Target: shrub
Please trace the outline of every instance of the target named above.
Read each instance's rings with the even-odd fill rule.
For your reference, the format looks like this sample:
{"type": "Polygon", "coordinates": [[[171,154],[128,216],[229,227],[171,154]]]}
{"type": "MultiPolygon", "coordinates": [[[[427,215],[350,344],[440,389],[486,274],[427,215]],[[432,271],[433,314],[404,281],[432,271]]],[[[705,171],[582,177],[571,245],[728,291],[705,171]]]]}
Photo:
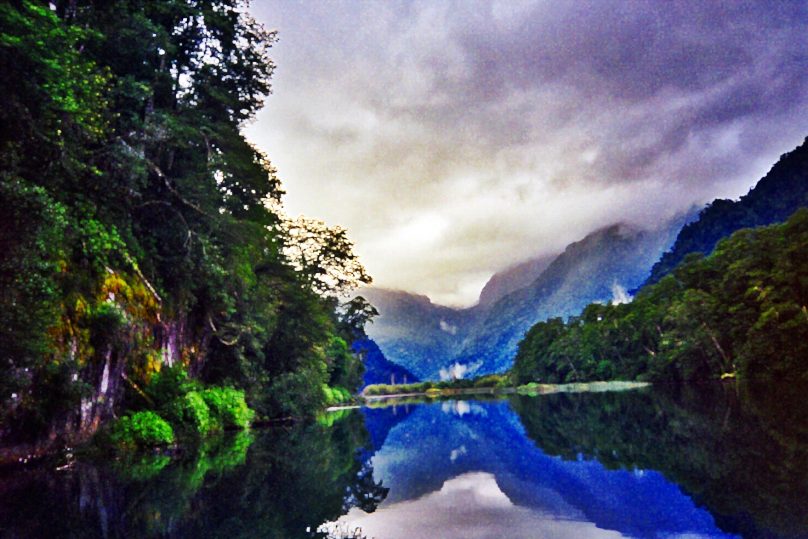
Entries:
{"type": "Polygon", "coordinates": [[[507,376],[495,374],[491,374],[475,379],[473,383],[474,387],[488,387],[497,388],[506,387],[508,384],[507,376]]]}
{"type": "Polygon", "coordinates": [[[335,402],[335,398],[334,393],[331,387],[326,384],[322,384],[322,389],[326,405],[330,405],[335,402]]]}
{"type": "Polygon", "coordinates": [[[189,378],[187,373],[182,366],[178,365],[171,367],[164,367],[158,372],[154,374],[145,389],[145,392],[157,408],[161,407],[171,403],[191,391],[200,390],[200,385],[198,381],[189,378]]]}
{"type": "Polygon", "coordinates": [[[126,447],[148,447],[171,444],[174,440],[174,433],[171,425],[156,413],[151,411],[139,411],[121,418],[112,426],[111,439],[114,444],[126,447]]]}
{"type": "Polygon", "coordinates": [[[238,428],[243,429],[248,428],[254,416],[254,411],[250,409],[245,400],[244,391],[228,387],[212,387],[199,392],[209,408],[212,418],[216,420],[225,428],[238,428]]]}
{"type": "Polygon", "coordinates": [[[352,401],[352,396],[349,390],[343,387],[337,386],[333,387],[323,384],[322,389],[325,399],[325,405],[333,405],[350,402],[352,401]]]}
{"type": "Polygon", "coordinates": [[[164,409],[164,416],[172,423],[174,427],[183,430],[190,431],[198,435],[203,436],[214,430],[220,430],[221,426],[216,417],[212,417],[208,405],[199,392],[195,391],[190,391],[183,396],[179,397],[167,405],[164,409]]]}

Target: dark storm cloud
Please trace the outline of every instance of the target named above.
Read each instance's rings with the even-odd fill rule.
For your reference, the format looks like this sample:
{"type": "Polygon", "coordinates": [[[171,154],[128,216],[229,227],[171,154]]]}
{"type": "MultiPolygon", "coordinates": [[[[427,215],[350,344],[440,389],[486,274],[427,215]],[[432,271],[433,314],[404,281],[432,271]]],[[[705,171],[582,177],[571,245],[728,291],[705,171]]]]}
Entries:
{"type": "Polygon", "coordinates": [[[649,227],[694,203],[744,193],[783,152],[795,147],[808,132],[808,2],[662,2],[624,1],[531,2],[518,0],[467,2],[278,2],[254,2],[254,12],[265,23],[280,30],[274,95],[250,134],[275,160],[289,193],[288,207],[347,226],[379,284],[424,292],[443,302],[469,302],[488,274],[513,262],[558,249],[598,227],[622,220],[649,227]]]}
{"type": "Polygon", "coordinates": [[[589,78],[591,85],[588,92],[592,96],[637,100],[653,95],[665,87],[696,91],[717,84],[742,72],[752,70],[761,57],[775,70],[802,78],[796,71],[805,60],[806,3],[802,2],[643,2],[639,1],[615,2],[599,0],[586,2],[541,3],[506,24],[486,24],[482,19],[479,27],[458,30],[458,38],[474,63],[474,78],[483,83],[473,87],[489,95],[501,93],[491,90],[509,86],[526,88],[550,81],[560,80],[574,84],[589,78]]]}

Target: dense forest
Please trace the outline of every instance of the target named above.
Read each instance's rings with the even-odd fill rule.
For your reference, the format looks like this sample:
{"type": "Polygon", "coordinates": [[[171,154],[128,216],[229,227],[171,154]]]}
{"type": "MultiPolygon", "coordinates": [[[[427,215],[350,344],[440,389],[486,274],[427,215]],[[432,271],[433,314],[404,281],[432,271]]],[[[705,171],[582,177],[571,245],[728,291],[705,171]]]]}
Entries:
{"type": "Polygon", "coordinates": [[[740,229],[766,225],[784,221],[798,208],[808,205],[808,137],[802,144],[791,152],[784,154],[766,175],[747,194],[736,201],[721,199],[717,199],[699,213],[698,219],[684,226],[670,251],[666,252],[654,266],[646,284],[653,284],[672,271],[678,264],[682,262],[687,254],[695,252],[709,254],[721,239],[740,229]]]}
{"type": "Polygon", "coordinates": [[[268,158],[245,139],[240,128],[253,117],[269,93],[274,66],[267,53],[277,37],[250,18],[244,0],[164,1],[22,0],[0,4],[0,88],[5,100],[0,112],[0,352],[0,440],[4,445],[41,440],[70,442],[85,439],[110,420],[132,411],[118,435],[167,440],[178,426],[199,432],[247,422],[253,410],[261,417],[304,416],[356,389],[362,381],[362,363],[348,348],[374,310],[360,298],[341,303],[344,292],[370,280],[354,254],[345,230],[311,219],[287,219],[281,209],[282,186],[268,158]]]}
{"type": "Polygon", "coordinates": [[[797,210],[784,224],[740,230],[718,244],[714,252],[708,256],[692,252],[668,275],[655,284],[645,286],[631,303],[617,305],[590,304],[581,315],[565,321],[557,317],[535,325],[521,342],[512,373],[518,383],[535,381],[554,382],[641,378],[671,381],[690,381],[737,375],[750,380],[768,381],[808,379],[808,249],[808,209],[797,210]]]}

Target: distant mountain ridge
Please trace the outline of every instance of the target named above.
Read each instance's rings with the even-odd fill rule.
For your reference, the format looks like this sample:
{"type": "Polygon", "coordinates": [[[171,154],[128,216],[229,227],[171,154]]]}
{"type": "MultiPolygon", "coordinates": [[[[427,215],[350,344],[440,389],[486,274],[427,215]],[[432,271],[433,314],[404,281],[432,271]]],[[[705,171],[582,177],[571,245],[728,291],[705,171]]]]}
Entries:
{"type": "Polygon", "coordinates": [[[360,292],[379,310],[380,315],[367,329],[369,336],[376,341],[388,360],[405,367],[424,380],[498,372],[509,367],[515,355],[516,347],[523,334],[532,324],[549,316],[573,315],[592,301],[611,301],[615,295],[641,284],[653,263],[670,244],[684,221],[684,216],[656,231],[643,231],[621,224],[604,228],[571,245],[560,255],[534,258],[495,274],[484,288],[478,305],[464,309],[455,309],[433,304],[427,297],[400,291],[370,288],[360,292]]]}
{"type": "Polygon", "coordinates": [[[494,274],[485,285],[480,294],[478,303],[482,306],[489,306],[510,293],[529,285],[549,266],[559,254],[555,253],[531,259],[512,266],[494,274]]]}
{"type": "Polygon", "coordinates": [[[737,201],[716,199],[700,212],[698,219],[684,226],[670,251],[666,252],[654,266],[645,284],[652,284],[657,282],[681,262],[687,254],[695,252],[709,254],[720,240],[740,229],[767,225],[784,221],[799,208],[808,205],[808,136],[802,144],[790,152],[782,155],[778,161],[761,180],[737,201]]]}
{"type": "Polygon", "coordinates": [[[405,292],[376,288],[368,288],[361,291],[362,296],[375,306],[380,314],[366,329],[367,333],[379,346],[387,359],[408,369],[421,379],[435,379],[439,377],[440,369],[447,367],[446,359],[453,357],[469,327],[475,321],[479,311],[475,308],[461,310],[433,304],[428,297],[405,292]]]}
{"type": "Polygon", "coordinates": [[[477,374],[500,372],[511,366],[519,342],[525,333],[535,322],[553,316],[565,317],[577,314],[588,304],[594,302],[626,301],[626,291],[640,284],[647,276],[650,268],[672,241],[678,225],[669,226],[655,231],[640,230],[620,223],[594,232],[580,241],[571,244],[528,286],[510,293],[492,305],[478,325],[472,329],[454,359],[456,363],[466,365],[477,374]]]}
{"type": "Polygon", "coordinates": [[[549,317],[577,315],[588,303],[627,299],[626,290],[633,291],[656,282],[692,252],[710,253],[719,240],[742,228],[765,225],[783,221],[801,206],[808,206],[808,141],[807,137],[800,146],[784,155],[747,194],[736,201],[718,199],[700,211],[696,219],[692,209],[656,231],[644,231],[617,224],[594,232],[569,246],[559,256],[533,258],[495,274],[481,291],[479,304],[467,309],[454,309],[432,304],[429,298],[398,291],[370,289],[362,292],[379,310],[381,315],[368,331],[390,361],[405,366],[422,379],[483,374],[505,370],[511,366],[518,342],[532,325],[549,317]]]}

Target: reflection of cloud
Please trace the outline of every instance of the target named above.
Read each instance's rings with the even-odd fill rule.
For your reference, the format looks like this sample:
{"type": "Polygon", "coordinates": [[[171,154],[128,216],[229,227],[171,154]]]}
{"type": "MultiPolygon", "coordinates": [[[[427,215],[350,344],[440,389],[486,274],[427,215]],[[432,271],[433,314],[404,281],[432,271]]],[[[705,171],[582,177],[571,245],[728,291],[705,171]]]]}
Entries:
{"type": "Polygon", "coordinates": [[[742,195],[784,152],[796,146],[808,130],[808,33],[805,2],[707,2],[700,0],[669,2],[602,0],[567,2],[472,0],[461,2],[379,2],[264,0],[253,3],[253,12],[281,36],[272,53],[277,64],[273,94],[248,135],[272,157],[287,190],[286,203],[292,213],[302,212],[348,228],[362,259],[380,286],[424,292],[438,302],[471,303],[489,274],[526,258],[557,251],[597,228],[619,221],[650,225],[712,197],[742,195]]]}
{"type": "Polygon", "coordinates": [[[441,409],[443,413],[452,414],[461,417],[467,414],[471,414],[481,416],[486,416],[487,414],[485,408],[478,404],[470,401],[458,400],[449,400],[441,403],[441,409]]]}
{"type": "Polygon", "coordinates": [[[380,507],[376,512],[369,514],[357,508],[353,508],[336,522],[325,524],[321,530],[361,529],[364,536],[391,539],[405,538],[410,539],[426,538],[469,539],[503,537],[503,528],[507,529],[507,538],[512,539],[541,537],[545,539],[566,539],[613,538],[622,537],[621,533],[599,529],[592,523],[580,520],[577,514],[548,514],[515,505],[500,489],[493,475],[481,472],[471,472],[445,482],[440,490],[413,501],[408,501],[380,507]]]}
{"type": "Polygon", "coordinates": [[[458,449],[453,449],[450,453],[450,461],[453,463],[461,456],[467,455],[467,449],[465,445],[461,445],[458,449]]]}

